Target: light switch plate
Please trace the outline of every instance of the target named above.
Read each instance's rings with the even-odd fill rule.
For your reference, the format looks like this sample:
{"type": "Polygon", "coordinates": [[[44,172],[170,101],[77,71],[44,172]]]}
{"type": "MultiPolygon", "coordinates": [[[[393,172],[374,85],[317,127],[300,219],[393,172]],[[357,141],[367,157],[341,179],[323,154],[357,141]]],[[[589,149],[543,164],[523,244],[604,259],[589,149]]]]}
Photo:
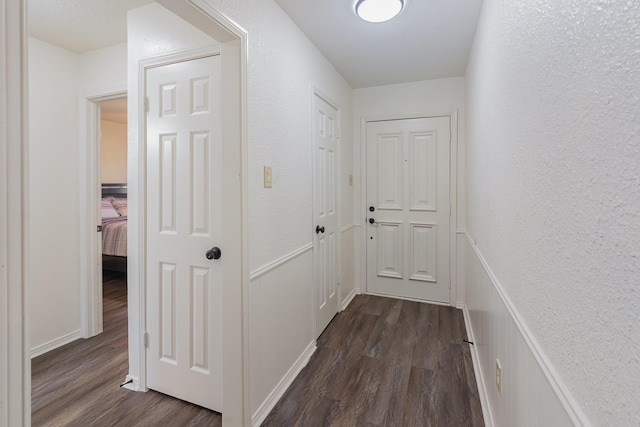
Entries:
{"type": "Polygon", "coordinates": [[[270,166],[264,166],[264,188],[272,188],[272,183],[273,179],[272,172],[272,167],[270,166]]]}

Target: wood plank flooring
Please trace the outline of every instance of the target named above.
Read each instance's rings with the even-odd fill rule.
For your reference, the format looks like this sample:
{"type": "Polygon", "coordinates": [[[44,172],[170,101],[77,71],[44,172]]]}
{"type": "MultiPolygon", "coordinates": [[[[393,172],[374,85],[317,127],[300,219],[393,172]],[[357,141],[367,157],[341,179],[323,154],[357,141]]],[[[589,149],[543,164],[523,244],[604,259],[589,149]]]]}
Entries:
{"type": "MultiPolygon", "coordinates": [[[[452,308],[359,294],[344,312],[338,314],[318,340],[318,348],[309,363],[266,419],[262,426],[483,426],[482,416],[468,344],[462,342],[466,335],[461,312],[452,308]]],[[[125,274],[106,271],[104,283],[104,333],[87,340],[81,339],[32,360],[32,425],[41,426],[221,426],[220,414],[155,392],[139,393],[119,388],[127,372],[127,319],[125,274]]]]}
{"type": "Polygon", "coordinates": [[[105,272],[103,287],[104,333],[89,339],[80,339],[32,360],[32,426],[217,426],[221,426],[220,414],[153,391],[143,393],[130,391],[119,387],[128,371],[127,337],[126,274],[117,272],[105,272]]]}
{"type": "Polygon", "coordinates": [[[367,295],[358,295],[344,312],[338,314],[319,338],[317,351],[266,419],[262,426],[484,426],[483,418],[468,344],[461,341],[467,338],[461,311],[453,308],[367,295]]]}

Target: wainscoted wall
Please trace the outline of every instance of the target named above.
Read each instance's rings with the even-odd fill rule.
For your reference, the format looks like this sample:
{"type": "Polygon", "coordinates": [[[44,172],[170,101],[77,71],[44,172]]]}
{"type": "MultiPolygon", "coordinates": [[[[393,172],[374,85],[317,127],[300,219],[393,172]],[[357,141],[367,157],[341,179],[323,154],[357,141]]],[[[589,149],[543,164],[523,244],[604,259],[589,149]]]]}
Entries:
{"type": "Polygon", "coordinates": [[[474,354],[474,365],[487,425],[504,426],[559,426],[586,425],[584,416],[575,402],[517,310],[507,296],[469,234],[462,232],[457,236],[464,253],[463,257],[466,283],[467,304],[464,309],[465,319],[471,340],[476,344],[471,347],[474,354]],[[498,392],[496,384],[496,359],[500,360],[502,371],[502,394],[498,392]]]}
{"type": "Polygon", "coordinates": [[[250,382],[250,402],[253,425],[259,425],[286,390],[300,370],[306,365],[315,348],[315,342],[313,322],[313,245],[310,243],[251,273],[250,278],[251,297],[249,302],[250,382]]]}
{"type": "Polygon", "coordinates": [[[354,262],[355,227],[353,223],[341,228],[341,252],[339,262],[341,300],[339,310],[344,310],[356,294],[360,292],[359,288],[355,288],[355,274],[356,268],[354,262]]]}
{"type": "MultiPolygon", "coordinates": [[[[637,113],[640,99],[640,25],[640,1],[610,1],[590,0],[571,2],[484,0],[466,72],[466,229],[473,238],[517,312],[578,403],[591,424],[625,426],[640,425],[639,399],[640,393],[640,293],[638,287],[640,272],[640,168],[640,117],[637,113]]],[[[489,328],[491,336],[500,336],[510,344],[511,328],[491,314],[472,322],[477,329],[489,328]]],[[[466,297],[467,305],[480,304],[483,314],[492,302],[469,280],[466,297]]],[[[517,385],[526,391],[536,388],[519,377],[517,385]]],[[[553,413],[541,404],[538,412],[553,413]]],[[[517,368],[520,377],[528,370],[517,368]]]]}

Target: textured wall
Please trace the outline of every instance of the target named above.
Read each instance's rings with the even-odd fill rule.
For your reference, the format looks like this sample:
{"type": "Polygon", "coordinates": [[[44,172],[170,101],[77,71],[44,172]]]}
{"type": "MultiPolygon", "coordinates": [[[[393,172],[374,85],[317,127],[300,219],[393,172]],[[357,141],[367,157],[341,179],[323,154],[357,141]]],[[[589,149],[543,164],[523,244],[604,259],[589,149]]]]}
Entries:
{"type": "MultiPolygon", "coordinates": [[[[248,102],[248,151],[249,269],[253,272],[309,244],[313,239],[312,206],[312,91],[314,86],[340,106],[340,149],[343,162],[339,179],[342,201],[352,193],[346,174],[351,173],[351,130],[352,89],[273,0],[247,0],[243,1],[207,0],[212,6],[230,17],[248,32],[247,94],[248,102]],[[263,188],[263,169],[265,165],[273,167],[273,188],[263,188]]],[[[292,260],[272,275],[250,283],[250,349],[251,414],[255,412],[314,339],[310,300],[313,282],[313,270],[308,263],[301,264],[306,268],[292,269],[288,264],[301,262],[292,260]],[[256,361],[256,355],[265,360],[256,361]]],[[[340,227],[352,222],[352,205],[343,203],[340,227]]],[[[342,253],[342,263],[352,263],[352,253],[342,253]]]]}
{"type": "Polygon", "coordinates": [[[595,425],[639,425],[640,417],[637,404],[640,393],[640,293],[637,288],[640,282],[640,115],[640,3],[632,1],[566,1],[562,2],[485,0],[467,72],[467,223],[469,233],[526,324],[574,398],[595,425]]]}
{"type": "MultiPolygon", "coordinates": [[[[312,87],[316,87],[339,105],[341,112],[341,147],[344,159],[350,166],[351,138],[352,89],[274,1],[256,0],[235,1],[219,0],[207,0],[211,5],[227,15],[245,29],[249,35],[248,83],[249,205],[249,266],[252,271],[311,242],[313,237],[312,210],[312,168],[311,111],[312,87]],[[273,188],[263,189],[263,169],[265,165],[273,167],[273,188]]],[[[340,207],[347,210],[341,217],[341,226],[351,223],[351,205],[340,207]]],[[[351,195],[352,187],[348,187],[348,177],[340,176],[340,191],[351,195]]],[[[342,174],[351,173],[343,168],[342,174]]]]}

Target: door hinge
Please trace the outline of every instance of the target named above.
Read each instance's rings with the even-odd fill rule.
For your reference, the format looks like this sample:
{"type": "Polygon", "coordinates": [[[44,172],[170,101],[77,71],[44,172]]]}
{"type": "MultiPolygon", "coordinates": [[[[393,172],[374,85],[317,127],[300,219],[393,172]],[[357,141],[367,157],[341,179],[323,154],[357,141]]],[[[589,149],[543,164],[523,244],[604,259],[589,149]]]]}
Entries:
{"type": "Polygon", "coordinates": [[[143,336],[144,346],[146,348],[150,347],[149,346],[149,336],[147,332],[144,332],[143,336]]]}
{"type": "Polygon", "coordinates": [[[145,112],[149,112],[149,101],[148,97],[144,97],[144,110],[145,112]]]}
{"type": "Polygon", "coordinates": [[[102,232],[102,225],[97,225],[97,232],[102,232]]]}

